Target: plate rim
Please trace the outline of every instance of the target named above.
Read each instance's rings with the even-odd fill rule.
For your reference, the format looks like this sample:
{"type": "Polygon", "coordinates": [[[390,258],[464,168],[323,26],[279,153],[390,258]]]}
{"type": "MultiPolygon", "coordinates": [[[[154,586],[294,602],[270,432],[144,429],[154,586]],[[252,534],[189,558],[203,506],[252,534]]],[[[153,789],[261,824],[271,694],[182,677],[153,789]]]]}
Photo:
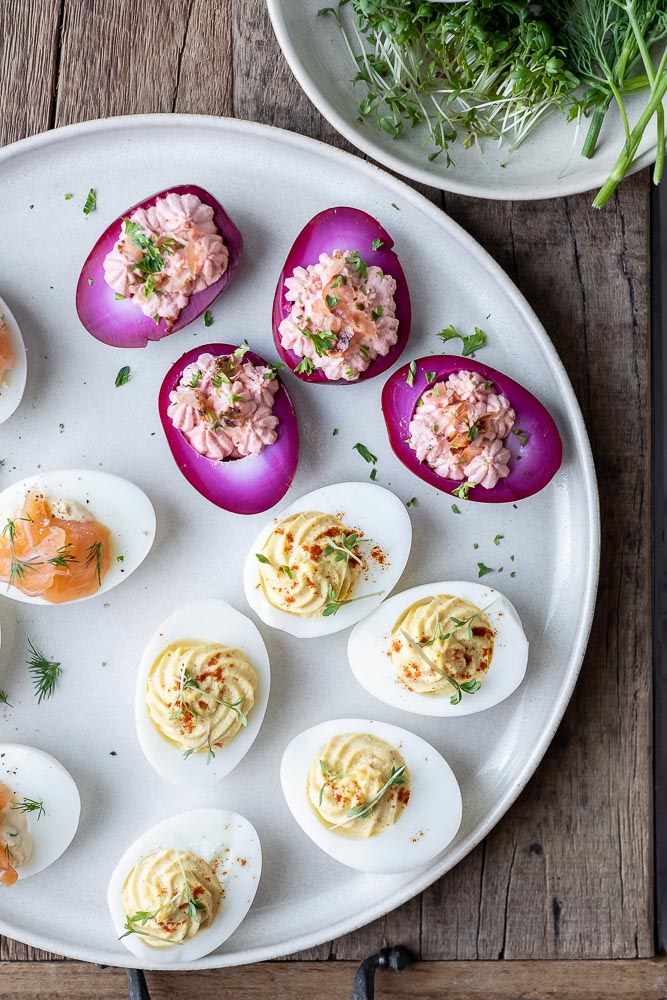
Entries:
{"type": "MultiPolygon", "coordinates": [[[[423,891],[468,855],[506,813],[535,772],[553,738],[568,705],[581,668],[593,622],[599,574],[600,544],[600,515],[598,489],[592,453],[581,409],[567,374],[553,343],[530,304],[498,263],[462,226],[404,181],[356,155],[298,133],[252,121],[219,116],[164,113],[152,113],[89,120],[39,133],[0,148],[0,169],[12,159],[46,147],[99,134],[137,130],[144,134],[148,128],[186,129],[200,127],[218,130],[221,134],[236,132],[252,137],[263,136],[276,143],[294,146],[306,152],[341,161],[371,179],[381,177],[384,185],[394,186],[398,197],[430,216],[449,238],[463,245],[474,261],[493,280],[534,333],[537,342],[548,363],[568,411],[583,472],[586,512],[589,528],[587,568],[583,606],[573,646],[574,652],[560,690],[560,698],[553,705],[540,740],[533,748],[515,782],[469,837],[460,843],[454,853],[417,872],[412,880],[352,917],[337,920],[324,930],[314,930],[298,937],[264,945],[209,955],[192,963],[173,963],[171,971],[230,967],[277,958],[320,945],[378,919],[423,891]]],[[[23,943],[70,958],[119,967],[138,967],[129,952],[121,958],[115,951],[100,952],[81,943],[75,946],[54,936],[13,929],[10,923],[0,919],[0,933],[23,943]]],[[[146,970],[164,967],[140,964],[146,970]]]]}
{"type": "MultiPolygon", "coordinates": [[[[556,187],[548,184],[529,188],[525,183],[504,186],[468,184],[464,181],[450,180],[451,174],[435,175],[425,168],[414,166],[369,140],[340,115],[325,93],[307,73],[291,40],[283,12],[284,6],[282,0],[266,0],[270,21],[283,56],[299,85],[313,106],[339,134],[365,155],[370,156],[388,170],[394,171],[401,176],[439,190],[483,200],[506,201],[539,201],[585,193],[601,187],[607,178],[610,170],[600,170],[594,177],[563,179],[556,187]]],[[[657,143],[637,157],[625,176],[629,177],[655,162],[657,155],[657,143]]]]}

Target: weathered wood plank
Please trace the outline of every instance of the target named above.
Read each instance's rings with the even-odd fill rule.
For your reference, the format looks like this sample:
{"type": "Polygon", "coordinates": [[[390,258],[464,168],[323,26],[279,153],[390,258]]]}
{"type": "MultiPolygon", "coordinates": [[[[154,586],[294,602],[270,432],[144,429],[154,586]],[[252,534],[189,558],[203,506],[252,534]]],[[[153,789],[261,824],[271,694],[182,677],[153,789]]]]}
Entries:
{"type": "Polygon", "coordinates": [[[0,146],[52,127],[61,0],[0,0],[0,146]]]}
{"type": "MultiPolygon", "coordinates": [[[[376,973],[376,997],[400,1000],[441,1000],[445,997],[460,1000],[553,1000],[663,1000],[667,992],[667,961],[649,960],[578,962],[446,962],[418,963],[399,974],[387,971],[376,973]]],[[[342,1000],[349,995],[358,964],[351,962],[314,962],[269,963],[222,970],[148,973],[146,977],[152,1000],[176,1000],[195,995],[201,1000],[265,1000],[270,997],[274,1000],[342,1000]]],[[[97,967],[78,963],[32,963],[0,963],[0,1000],[24,1000],[38,995],[41,1000],[90,1000],[127,1000],[126,976],[123,970],[97,967]]]]}
{"type": "Polygon", "coordinates": [[[590,645],[575,696],[544,762],[515,807],[485,842],[481,871],[471,858],[470,883],[461,886],[462,870],[450,874],[424,895],[422,940],[424,957],[586,958],[647,956],[653,953],[652,866],[652,756],[650,523],[650,394],[648,173],[628,179],[605,213],[592,212],[589,195],[535,204],[493,204],[446,196],[447,208],[508,270],[544,322],[572,379],[590,433],[600,485],[602,522],[601,588],[590,645]],[[453,940],[446,914],[461,908],[461,891],[467,919],[467,938],[453,940]]]}

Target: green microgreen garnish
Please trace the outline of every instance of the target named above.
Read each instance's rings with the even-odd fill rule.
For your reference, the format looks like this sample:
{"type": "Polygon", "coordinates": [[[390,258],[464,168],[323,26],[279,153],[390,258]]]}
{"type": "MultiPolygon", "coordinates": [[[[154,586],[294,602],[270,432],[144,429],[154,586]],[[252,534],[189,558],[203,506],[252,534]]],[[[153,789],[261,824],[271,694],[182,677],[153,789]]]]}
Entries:
{"type": "Polygon", "coordinates": [[[496,571],[494,569],[487,566],[482,562],[477,562],[478,570],[478,578],[480,578],[496,571]]]}
{"type": "Polygon", "coordinates": [[[408,369],[408,373],[406,377],[406,383],[410,386],[414,386],[414,378],[417,371],[417,366],[414,360],[410,362],[408,369]]]}
{"type": "Polygon", "coordinates": [[[344,776],[342,774],[332,773],[325,761],[320,760],[319,763],[321,770],[325,778],[324,782],[320,788],[318,804],[321,807],[323,800],[324,791],[329,785],[344,776]]]}
{"type": "Polygon", "coordinates": [[[124,385],[129,381],[130,377],[130,367],[126,365],[120,368],[115,379],[115,387],[120,387],[124,385]]]}
{"type": "Polygon", "coordinates": [[[373,251],[377,251],[379,249],[384,245],[384,241],[376,237],[372,242],[371,246],[373,251]]]}
{"type": "Polygon", "coordinates": [[[331,827],[330,830],[344,825],[351,820],[362,818],[370,813],[375,806],[380,802],[385,795],[393,786],[402,785],[405,783],[403,775],[406,770],[406,765],[404,764],[397,768],[392,766],[389,778],[377,794],[370,800],[357,806],[351,807],[346,814],[347,819],[331,827]]]}
{"type": "Polygon", "coordinates": [[[96,208],[96,194],[95,189],[91,188],[88,193],[84,206],[83,211],[84,215],[87,216],[93,212],[96,208]]]}
{"type": "Polygon", "coordinates": [[[355,598],[340,600],[336,594],[332,585],[328,584],[327,597],[328,601],[322,613],[324,617],[335,615],[342,606],[375,596],[380,596],[385,591],[376,592],[360,596],[355,598]]]}
{"type": "Polygon", "coordinates": [[[455,328],[451,325],[441,331],[436,335],[445,343],[453,339],[460,339],[462,342],[462,356],[467,357],[474,357],[477,350],[485,346],[487,339],[486,334],[479,328],[475,326],[475,334],[467,335],[460,334],[455,328]]]}
{"type": "Polygon", "coordinates": [[[28,644],[30,655],[26,661],[30,671],[38,700],[38,705],[43,700],[50,698],[54,693],[58,677],[63,673],[60,662],[47,660],[42,653],[38,652],[28,638],[28,644]]]}
{"type": "Polygon", "coordinates": [[[196,370],[192,375],[190,380],[187,384],[187,387],[196,388],[201,380],[203,376],[203,372],[200,370],[196,370]]]}
{"type": "Polygon", "coordinates": [[[260,563],[265,564],[272,566],[273,565],[269,559],[262,553],[256,553],[256,558],[260,563]]]}
{"type": "Polygon", "coordinates": [[[353,532],[347,535],[343,532],[338,540],[330,540],[322,552],[324,556],[335,554],[335,561],[345,561],[347,565],[352,557],[359,565],[363,565],[363,560],[353,551],[357,545],[367,541],[367,539],[360,538],[357,533],[353,532]]]}
{"type": "Polygon", "coordinates": [[[311,359],[306,357],[304,357],[298,365],[294,368],[295,373],[303,373],[307,375],[311,375],[315,367],[311,359]]]}
{"type": "Polygon", "coordinates": [[[136,911],[132,916],[125,914],[124,933],[119,936],[118,940],[121,940],[131,934],[135,934],[156,940],[162,940],[161,937],[139,929],[141,927],[145,927],[149,921],[155,919],[160,912],[164,909],[167,904],[164,904],[152,912],[146,911],[136,911]]]}
{"type": "Polygon", "coordinates": [[[370,464],[377,464],[377,457],[372,453],[369,450],[366,446],[358,442],[353,446],[353,450],[357,450],[358,452],[365,461],[370,464]]]}
{"type": "Polygon", "coordinates": [[[25,797],[24,797],[22,801],[14,803],[11,808],[22,813],[28,813],[37,812],[37,821],[46,814],[43,802],[25,797]]]}
{"type": "Polygon", "coordinates": [[[454,692],[450,698],[450,704],[455,705],[459,704],[464,693],[469,694],[474,694],[480,689],[481,685],[479,681],[475,680],[471,680],[461,684],[447,673],[439,668],[423,651],[420,646],[405,630],[401,629],[401,632],[405,639],[413,650],[420,658],[426,662],[433,671],[441,676],[454,688],[454,692]]]}
{"type": "Polygon", "coordinates": [[[282,370],[286,367],[284,363],[271,363],[267,366],[269,370],[263,374],[263,378],[269,380],[270,380],[276,377],[278,371],[282,370]]]}
{"type": "Polygon", "coordinates": [[[501,534],[497,534],[494,538],[493,541],[494,545],[498,546],[499,545],[501,540],[504,539],[505,536],[501,534]]]}
{"type": "Polygon", "coordinates": [[[210,327],[213,322],[213,316],[210,310],[206,310],[204,314],[204,327],[210,327]]]}

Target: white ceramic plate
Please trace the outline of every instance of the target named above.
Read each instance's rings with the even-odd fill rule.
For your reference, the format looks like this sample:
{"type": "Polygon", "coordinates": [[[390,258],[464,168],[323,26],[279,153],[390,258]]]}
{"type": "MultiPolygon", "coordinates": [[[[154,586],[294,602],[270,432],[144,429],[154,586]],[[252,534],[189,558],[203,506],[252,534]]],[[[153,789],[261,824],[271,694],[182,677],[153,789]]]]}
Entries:
{"type": "Polygon", "coordinates": [[[7,231],[22,232],[22,240],[0,265],[0,286],[26,336],[31,362],[25,402],[3,427],[1,474],[8,484],[43,468],[89,467],[121,474],[145,490],[156,508],[158,530],[151,554],[122,586],[96,600],[60,607],[37,607],[0,599],[0,681],[15,709],[0,708],[3,738],[29,742],[56,755],[78,783],[83,807],[79,831],[67,853],[46,871],[0,896],[0,933],[73,957],[122,967],[134,961],[115,935],[105,903],[106,885],[120,854],[144,829],[179,811],[212,805],[242,813],[256,827],[264,857],[262,881],[247,919],[220,950],[196,962],[197,967],[231,965],[274,957],[333,938],[378,917],[417,893],[459,861],[488,832],[520,792],[542,757],[570,697],[584,651],[593,611],[598,563],[599,529],[594,471],[582,417],[557,354],[531,309],[502,271],[460,228],[415,191],[367,163],[323,144],[253,123],[183,116],[151,116],[82,124],[36,137],[0,151],[0,174],[7,231]],[[285,505],[317,486],[366,477],[370,468],[352,447],[359,440],[378,456],[377,483],[418,504],[409,508],[414,534],[410,558],[397,590],[444,578],[476,579],[478,560],[505,572],[491,576],[517,608],[532,648],[526,678],[514,697],[471,719],[424,719],[378,703],[358,685],[346,663],[347,632],[305,642],[260,624],[274,679],[264,724],[251,750],[212,793],[196,787],[176,790],[157,776],[139,747],[132,713],[137,669],[151,631],[176,607],[201,598],[218,597],[250,615],[243,593],[242,560],[270,514],[242,517],[222,512],[193,490],[174,465],[158,419],[156,396],[166,369],[188,348],[217,340],[249,343],[267,359],[275,358],[269,322],[277,274],[296,234],[313,214],[335,203],[361,207],[379,219],[394,238],[413,296],[413,335],[405,358],[440,349],[435,333],[450,322],[466,329],[482,324],[489,341],[480,358],[522,380],[551,410],[563,436],[564,465],[546,490],[514,507],[459,503],[461,515],[451,513],[451,498],[419,481],[392,456],[380,411],[381,378],[343,389],[306,384],[286,375],[302,429],[301,461],[285,505]],[[296,836],[280,787],[280,759],[295,734],[328,718],[369,717],[413,730],[445,756],[462,788],[463,821],[455,840],[435,862],[407,875],[369,876],[354,874],[296,836]],[[246,251],[235,277],[213,308],[214,323],[206,329],[202,321],[145,349],[129,351],[102,346],[79,326],[74,306],[75,281],[90,247],[109,221],[146,195],[186,181],[202,185],[221,201],[243,233],[246,251]],[[37,706],[25,662],[27,638],[64,665],[55,696],[37,706]],[[90,186],[97,190],[97,211],[86,218],[81,211],[90,186]],[[117,390],[114,378],[122,365],[131,365],[131,381],[117,390]],[[85,934],[71,921],[74,909],[85,914],[85,934]],[[34,268],[34,246],[40,247],[40,268],[34,268]]]}
{"type": "MultiPolygon", "coordinates": [[[[599,187],[605,181],[622,148],[625,137],[620,116],[612,109],[605,122],[596,153],[589,161],[579,154],[589,123],[567,123],[564,116],[556,111],[511,155],[494,140],[485,140],[466,151],[457,142],[450,151],[455,164],[447,168],[443,155],[429,163],[428,156],[434,147],[424,145],[426,133],[422,128],[408,129],[397,139],[377,129],[372,118],[360,121],[359,105],[366,95],[365,84],[351,84],[356,70],[333,16],[317,17],[324,0],[266,0],[277,40],[293,73],[310,100],[338,132],[365,153],[395,172],[434,187],[465,195],[502,200],[530,200],[565,196],[599,187]]],[[[632,172],[653,163],[656,156],[656,129],[653,121],[645,132],[632,172]]],[[[646,94],[625,101],[633,125],[644,107],[646,94]]],[[[346,19],[354,20],[350,6],[344,11],[346,19]]]]}

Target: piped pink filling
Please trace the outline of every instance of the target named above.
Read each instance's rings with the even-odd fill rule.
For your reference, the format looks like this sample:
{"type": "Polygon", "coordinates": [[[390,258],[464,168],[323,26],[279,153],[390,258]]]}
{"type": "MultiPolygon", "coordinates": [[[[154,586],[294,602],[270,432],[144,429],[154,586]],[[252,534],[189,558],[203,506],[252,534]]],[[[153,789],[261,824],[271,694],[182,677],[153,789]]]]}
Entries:
{"type": "Polygon", "coordinates": [[[5,374],[12,370],[15,365],[15,358],[11,343],[10,343],[8,331],[0,315],[0,386],[4,385],[6,380],[4,378],[5,374]]]}
{"type": "Polygon", "coordinates": [[[196,362],[186,367],[177,388],[171,392],[168,414],[174,426],[181,431],[190,445],[202,456],[217,461],[259,454],[276,440],[279,419],[272,413],[278,382],[269,368],[242,361],[241,357],[217,356],[202,353],[196,362]]]}
{"type": "Polygon", "coordinates": [[[289,315],[283,319],[279,327],[282,344],[315,368],[322,370],[328,379],[353,381],[379,356],[386,356],[398,340],[398,323],[394,295],[396,291],[396,280],[375,266],[367,266],[357,252],[334,250],[332,255],[321,254],[318,263],[295,269],[292,277],[285,278],[285,299],[292,304],[289,315]]]}
{"type": "Polygon", "coordinates": [[[228,263],[228,251],[214,221],[214,210],[192,194],[181,195],[171,192],[148,209],[138,208],[128,220],[123,220],[121,234],[104,261],[105,280],[118,295],[129,299],[140,308],[144,314],[172,325],[193,295],[216,282],[226,270],[228,263]]]}
{"type": "Polygon", "coordinates": [[[463,370],[450,375],[446,381],[435,385],[423,394],[410,424],[410,445],[421,462],[425,462],[442,478],[471,481],[489,490],[509,474],[510,451],[503,444],[514,426],[515,414],[508,399],[495,391],[492,382],[486,381],[477,373],[463,370]]]}

